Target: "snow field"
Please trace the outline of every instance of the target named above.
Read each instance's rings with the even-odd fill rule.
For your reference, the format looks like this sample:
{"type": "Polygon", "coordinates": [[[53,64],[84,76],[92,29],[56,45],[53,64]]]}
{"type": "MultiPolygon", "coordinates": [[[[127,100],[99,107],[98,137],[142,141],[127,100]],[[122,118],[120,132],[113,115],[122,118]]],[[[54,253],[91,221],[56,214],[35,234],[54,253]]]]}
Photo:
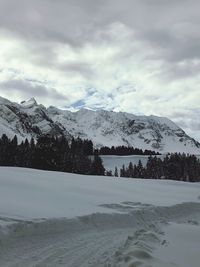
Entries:
{"type": "Polygon", "coordinates": [[[140,202],[144,204],[151,204],[157,206],[168,206],[186,202],[197,202],[200,194],[200,183],[188,183],[172,181],[134,179],[109,177],[89,176],[79,175],[67,173],[33,170],[34,169],[0,167],[0,215],[6,217],[29,220],[29,219],[52,218],[58,218],[62,217],[71,218],[78,216],[86,215],[97,212],[111,212],[106,208],[99,205],[105,204],[120,203],[125,201],[136,202],[140,202]]]}
{"type": "Polygon", "coordinates": [[[200,239],[200,183],[185,183],[173,181],[130,179],[123,178],[86,176],[73,174],[43,171],[19,168],[0,167],[0,266],[9,267],[57,267],[61,266],[74,267],[134,267],[138,266],[147,267],[199,267],[200,257],[198,250],[200,239]]]}

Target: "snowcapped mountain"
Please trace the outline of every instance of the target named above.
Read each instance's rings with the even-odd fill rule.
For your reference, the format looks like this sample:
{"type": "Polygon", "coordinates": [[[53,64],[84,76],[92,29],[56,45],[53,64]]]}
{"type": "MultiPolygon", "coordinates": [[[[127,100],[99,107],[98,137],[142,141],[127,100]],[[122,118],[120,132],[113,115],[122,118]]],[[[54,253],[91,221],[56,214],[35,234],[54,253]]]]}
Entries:
{"type": "Polygon", "coordinates": [[[61,134],[68,135],[63,126],[53,121],[48,115],[46,108],[42,105],[38,105],[35,99],[33,98],[27,101],[24,101],[20,104],[15,103],[8,100],[0,97],[0,134],[6,133],[7,135],[11,137],[16,134],[20,139],[28,138],[32,137],[36,137],[39,135],[49,133],[57,135],[63,135],[61,134]]]}
{"type": "Polygon", "coordinates": [[[4,133],[11,137],[16,134],[20,139],[35,137],[41,134],[45,134],[50,133],[58,136],[63,135],[69,138],[76,137],[91,139],[97,147],[104,146],[115,146],[119,145],[132,146],[144,149],[149,149],[161,152],[182,152],[200,154],[200,144],[192,138],[188,136],[185,132],[169,119],[155,116],[137,116],[122,112],[116,112],[101,110],[95,111],[84,109],[74,112],[66,110],[61,110],[52,106],[48,108],[38,104],[34,98],[27,101],[23,101],[21,104],[15,103],[0,97],[0,135],[4,133]]]}

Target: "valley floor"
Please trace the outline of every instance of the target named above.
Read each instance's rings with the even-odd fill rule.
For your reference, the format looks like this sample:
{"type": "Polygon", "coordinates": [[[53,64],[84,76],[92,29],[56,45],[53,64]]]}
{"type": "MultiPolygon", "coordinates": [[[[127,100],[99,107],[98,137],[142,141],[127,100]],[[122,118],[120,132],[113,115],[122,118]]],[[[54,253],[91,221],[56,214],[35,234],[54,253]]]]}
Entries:
{"type": "Polygon", "coordinates": [[[120,179],[105,177],[93,177],[16,168],[0,168],[0,266],[7,267],[55,267],[59,266],[76,267],[109,267],[134,267],[138,266],[147,267],[178,267],[199,267],[200,257],[200,251],[199,247],[200,239],[200,183],[193,184],[170,181],[165,181],[129,179],[120,179]]]}

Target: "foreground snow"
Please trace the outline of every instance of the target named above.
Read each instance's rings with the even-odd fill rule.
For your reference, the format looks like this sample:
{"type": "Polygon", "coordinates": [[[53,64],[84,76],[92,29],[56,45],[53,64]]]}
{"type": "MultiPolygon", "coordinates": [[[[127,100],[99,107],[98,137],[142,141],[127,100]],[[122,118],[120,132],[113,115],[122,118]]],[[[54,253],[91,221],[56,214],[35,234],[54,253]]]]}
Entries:
{"type": "Polygon", "coordinates": [[[0,215],[9,217],[29,219],[42,218],[51,218],[64,217],[71,218],[77,216],[85,215],[97,212],[109,212],[109,210],[99,206],[103,204],[119,203],[125,201],[146,203],[158,206],[167,206],[185,202],[196,202],[200,193],[200,184],[184,183],[172,181],[150,180],[132,179],[88,176],[65,173],[43,171],[20,168],[12,168],[0,167],[0,215]]]}
{"type": "Polygon", "coordinates": [[[200,184],[183,183],[174,181],[146,180],[103,177],[85,176],[62,173],[41,171],[27,169],[0,167],[0,221],[1,225],[0,238],[0,266],[18,266],[22,267],[37,266],[66,266],[70,267],[85,266],[117,266],[129,267],[138,266],[169,267],[173,266],[186,267],[199,267],[200,258],[198,248],[200,240],[200,184]]]}

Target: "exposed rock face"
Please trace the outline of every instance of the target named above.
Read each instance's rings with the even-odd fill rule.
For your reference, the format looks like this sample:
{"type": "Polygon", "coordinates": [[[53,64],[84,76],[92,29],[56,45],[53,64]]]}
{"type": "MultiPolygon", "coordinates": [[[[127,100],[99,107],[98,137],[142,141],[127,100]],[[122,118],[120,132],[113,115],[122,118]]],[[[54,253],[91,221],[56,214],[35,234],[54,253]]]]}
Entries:
{"type": "Polygon", "coordinates": [[[119,145],[132,146],[144,149],[150,149],[162,152],[182,152],[200,154],[200,144],[192,138],[187,135],[183,130],[167,118],[152,116],[134,116],[136,115],[120,112],[114,112],[101,110],[97,111],[82,109],[76,112],[72,112],[65,110],[61,110],[55,107],[46,108],[42,105],[37,104],[36,100],[33,98],[28,101],[24,101],[20,104],[14,103],[0,97],[0,134],[5,133],[11,137],[16,134],[19,138],[32,137],[36,138],[38,135],[50,133],[56,136],[64,135],[69,138],[76,137],[91,139],[97,147],[104,146],[115,146],[119,145]]]}
{"type": "Polygon", "coordinates": [[[0,124],[1,124],[0,129],[0,134],[6,133],[10,136],[15,134],[22,139],[28,137],[32,137],[36,138],[38,135],[50,133],[57,136],[62,135],[68,135],[63,126],[58,123],[54,122],[48,115],[46,108],[42,105],[38,105],[34,98],[26,102],[25,101],[20,104],[15,103],[5,100],[1,98],[0,101],[0,115],[1,119],[0,124]]]}

